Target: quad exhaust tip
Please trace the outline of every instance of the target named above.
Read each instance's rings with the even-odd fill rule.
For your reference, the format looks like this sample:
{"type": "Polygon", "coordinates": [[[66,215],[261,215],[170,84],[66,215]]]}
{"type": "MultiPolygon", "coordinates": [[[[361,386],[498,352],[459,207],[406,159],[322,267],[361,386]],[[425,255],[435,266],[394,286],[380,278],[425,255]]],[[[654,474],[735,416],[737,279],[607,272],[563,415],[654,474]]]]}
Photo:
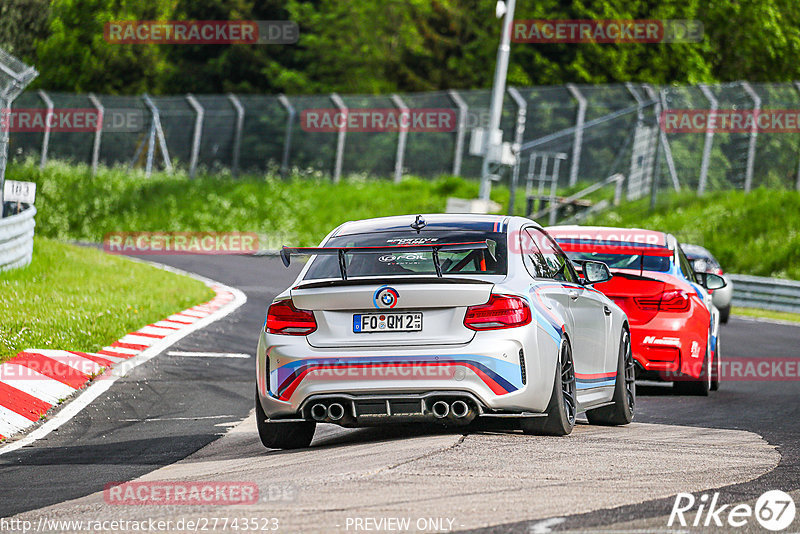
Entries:
{"type": "Polygon", "coordinates": [[[338,403],[332,403],[327,407],[321,403],[316,403],[311,408],[311,416],[315,421],[320,422],[327,420],[334,421],[339,421],[345,416],[345,410],[342,404],[338,403]]]}
{"type": "MultiPolygon", "coordinates": [[[[443,400],[438,400],[431,405],[431,412],[435,418],[441,420],[449,417],[453,419],[465,419],[474,413],[471,403],[461,399],[450,402],[443,400]]],[[[310,415],[313,420],[317,422],[339,422],[346,416],[346,410],[343,404],[339,402],[332,402],[329,404],[321,402],[312,404],[310,410],[310,415]]]]}
{"type": "Polygon", "coordinates": [[[328,410],[324,404],[318,403],[312,406],[311,411],[311,415],[314,420],[318,421],[322,421],[326,418],[328,410]]]}
{"type": "Polygon", "coordinates": [[[462,418],[468,415],[470,409],[467,403],[461,400],[457,400],[452,403],[451,408],[452,415],[457,418],[462,418]]]}
{"type": "Polygon", "coordinates": [[[445,418],[449,414],[450,408],[448,404],[444,401],[439,400],[435,402],[432,406],[432,411],[434,416],[439,419],[445,418]]]}
{"type": "Polygon", "coordinates": [[[344,417],[345,411],[344,407],[338,403],[333,403],[328,407],[327,412],[328,418],[332,421],[338,421],[344,417]]]}

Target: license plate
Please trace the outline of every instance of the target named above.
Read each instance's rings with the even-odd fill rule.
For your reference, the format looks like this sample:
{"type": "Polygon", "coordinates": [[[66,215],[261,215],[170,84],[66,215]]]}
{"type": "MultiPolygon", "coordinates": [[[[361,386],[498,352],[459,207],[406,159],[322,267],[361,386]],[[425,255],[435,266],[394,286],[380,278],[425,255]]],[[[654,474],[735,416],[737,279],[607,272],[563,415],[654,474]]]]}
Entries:
{"type": "Polygon", "coordinates": [[[382,313],[354,314],[353,319],[353,333],[359,333],[388,332],[413,332],[422,330],[422,312],[413,312],[411,313],[382,313]]]}

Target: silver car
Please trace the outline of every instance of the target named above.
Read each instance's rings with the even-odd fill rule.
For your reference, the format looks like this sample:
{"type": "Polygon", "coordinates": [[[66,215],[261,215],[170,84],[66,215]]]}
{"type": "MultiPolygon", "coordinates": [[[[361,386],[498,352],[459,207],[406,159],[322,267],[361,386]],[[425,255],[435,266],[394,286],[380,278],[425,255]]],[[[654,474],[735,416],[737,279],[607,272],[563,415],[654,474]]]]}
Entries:
{"type": "Polygon", "coordinates": [[[312,256],[294,283],[271,302],[258,344],[256,380],[256,415],[261,442],[269,448],[296,448],[309,446],[318,422],[354,427],[396,422],[436,422],[448,425],[466,425],[478,417],[516,418],[524,432],[563,435],[571,433],[578,413],[585,412],[590,423],[609,425],[627,424],[632,420],[635,400],[634,370],[627,317],[611,300],[590,286],[611,278],[606,264],[588,261],[581,264],[582,279],[555,241],[536,222],[520,217],[439,214],[381,218],[345,223],[331,232],[318,248],[285,248],[281,253],[286,266],[298,253],[312,256]]]}

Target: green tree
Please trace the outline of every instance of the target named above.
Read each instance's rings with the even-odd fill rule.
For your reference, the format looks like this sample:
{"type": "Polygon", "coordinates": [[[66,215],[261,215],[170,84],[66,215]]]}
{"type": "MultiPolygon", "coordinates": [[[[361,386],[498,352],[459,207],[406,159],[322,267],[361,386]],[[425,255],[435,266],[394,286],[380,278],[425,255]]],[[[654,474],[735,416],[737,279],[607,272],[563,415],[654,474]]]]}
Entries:
{"type": "Polygon", "coordinates": [[[0,5],[0,47],[13,54],[23,61],[32,62],[36,61],[36,50],[35,46],[36,40],[44,38],[46,34],[49,6],[49,0],[4,0],[0,5]]]}
{"type": "MultiPolygon", "coordinates": [[[[309,94],[337,91],[345,93],[374,93],[487,87],[491,85],[501,24],[494,16],[494,0],[49,0],[4,0],[0,6],[0,43],[40,69],[39,85],[52,90],[113,93],[242,92],[309,94]],[[114,20],[174,20],[294,20],[300,27],[300,41],[295,45],[122,45],[108,43],[103,36],[104,23],[114,20]]],[[[662,0],[543,0],[518,3],[516,19],[698,19],[705,25],[705,38],[701,43],[663,44],[512,44],[509,83],[519,85],[637,81],[659,84],[749,80],[762,81],[787,81],[800,78],[800,63],[794,60],[800,53],[800,4],[795,0],[662,0]]]]}
{"type": "Polygon", "coordinates": [[[154,20],[167,18],[171,12],[169,0],[54,0],[51,6],[48,23],[48,36],[37,43],[35,64],[41,73],[39,83],[49,90],[64,91],[134,94],[149,91],[157,91],[170,67],[163,59],[160,51],[156,45],[125,45],[107,42],[103,32],[105,23],[118,20],[154,20]]]}

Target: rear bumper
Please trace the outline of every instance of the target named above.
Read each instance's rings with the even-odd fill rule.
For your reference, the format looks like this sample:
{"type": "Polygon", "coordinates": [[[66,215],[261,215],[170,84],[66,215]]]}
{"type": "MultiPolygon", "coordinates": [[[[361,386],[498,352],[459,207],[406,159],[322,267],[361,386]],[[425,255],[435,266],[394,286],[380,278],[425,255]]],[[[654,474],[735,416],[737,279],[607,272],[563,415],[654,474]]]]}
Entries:
{"type": "MultiPolygon", "coordinates": [[[[313,399],[340,399],[349,415],[356,407],[355,418],[363,416],[353,403],[371,399],[398,399],[411,417],[431,416],[430,404],[420,399],[459,394],[473,401],[472,406],[478,415],[512,413],[538,413],[544,411],[549,401],[555,369],[556,350],[550,357],[541,357],[536,353],[524,354],[525,367],[524,378],[519,354],[522,347],[535,347],[535,328],[520,328],[519,339],[509,338],[509,331],[480,332],[469,344],[453,346],[390,348],[378,350],[324,349],[312,347],[301,337],[261,335],[257,355],[257,382],[260,401],[269,419],[296,418],[308,419],[308,408],[313,399]],[[420,412],[411,411],[407,402],[419,402],[420,412]],[[532,342],[525,341],[525,336],[531,336],[532,342]]],[[[371,414],[370,420],[381,422],[391,415],[395,421],[399,413],[392,414],[390,405],[386,412],[371,414]]],[[[366,419],[356,420],[357,425],[365,424],[366,419]]]]}
{"type": "Polygon", "coordinates": [[[657,317],[645,325],[636,326],[631,324],[631,343],[634,359],[649,378],[659,378],[668,380],[677,373],[697,377],[705,352],[705,341],[700,333],[691,332],[684,319],[669,313],[674,317],[657,317]]]}

